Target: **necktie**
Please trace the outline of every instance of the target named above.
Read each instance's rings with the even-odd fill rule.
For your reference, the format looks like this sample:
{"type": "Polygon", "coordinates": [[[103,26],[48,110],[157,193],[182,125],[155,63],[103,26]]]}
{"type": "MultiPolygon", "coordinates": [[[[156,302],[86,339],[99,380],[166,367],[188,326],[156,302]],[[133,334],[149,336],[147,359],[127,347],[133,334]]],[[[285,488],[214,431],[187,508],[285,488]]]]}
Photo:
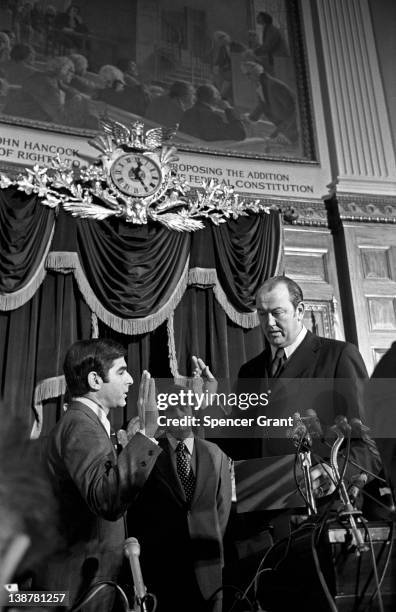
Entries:
{"type": "Polygon", "coordinates": [[[273,378],[278,377],[282,370],[285,362],[286,362],[287,358],[286,357],[284,348],[278,348],[275,354],[275,356],[272,362],[270,372],[270,377],[273,378]]]}
{"type": "Polygon", "coordinates": [[[193,472],[191,468],[190,462],[187,455],[187,449],[184,443],[181,440],[176,447],[176,463],[177,471],[183,487],[188,505],[190,506],[193,495],[195,486],[195,477],[193,472]]]}
{"type": "Polygon", "coordinates": [[[116,452],[117,456],[122,449],[122,447],[118,442],[117,435],[115,431],[111,428],[110,437],[110,439],[116,452]]]}

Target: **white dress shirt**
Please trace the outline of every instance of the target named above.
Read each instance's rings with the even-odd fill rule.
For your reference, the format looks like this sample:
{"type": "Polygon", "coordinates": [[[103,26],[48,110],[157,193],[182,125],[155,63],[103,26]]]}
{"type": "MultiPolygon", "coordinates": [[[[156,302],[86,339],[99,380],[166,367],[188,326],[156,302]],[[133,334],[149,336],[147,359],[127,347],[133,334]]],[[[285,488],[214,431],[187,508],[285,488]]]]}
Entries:
{"type": "MultiPolygon", "coordinates": [[[[289,359],[304,339],[307,333],[307,328],[303,325],[301,329],[294,342],[288,346],[284,348],[286,359],[289,359]]],[[[279,347],[270,345],[272,358],[273,360],[277,351],[279,347]]]]}

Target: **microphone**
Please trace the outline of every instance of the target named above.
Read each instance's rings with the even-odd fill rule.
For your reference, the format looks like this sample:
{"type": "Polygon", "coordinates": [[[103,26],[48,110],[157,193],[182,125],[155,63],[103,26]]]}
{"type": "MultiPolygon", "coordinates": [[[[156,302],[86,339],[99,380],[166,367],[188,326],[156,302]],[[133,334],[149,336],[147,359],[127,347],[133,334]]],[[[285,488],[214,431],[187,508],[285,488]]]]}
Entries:
{"type": "Polygon", "coordinates": [[[124,541],[124,551],[125,555],[129,560],[131,570],[133,578],[135,592],[138,602],[140,605],[142,612],[147,612],[147,608],[144,600],[146,596],[147,590],[144,584],[139,560],[140,552],[140,545],[138,541],[135,537],[130,537],[124,541]]]}
{"type": "Polygon", "coordinates": [[[314,498],[311,475],[310,471],[312,466],[310,449],[312,445],[312,438],[306,426],[303,421],[299,412],[293,414],[293,428],[287,432],[287,437],[292,440],[297,449],[297,452],[304,479],[305,491],[307,492],[303,496],[307,505],[308,515],[312,515],[317,513],[316,503],[314,498]]]}
{"type": "Polygon", "coordinates": [[[319,417],[314,409],[308,408],[306,411],[306,415],[305,419],[307,424],[308,431],[313,438],[323,439],[323,431],[319,417]]]}
{"type": "Polygon", "coordinates": [[[335,418],[335,423],[330,429],[330,430],[335,431],[336,434],[340,433],[343,437],[347,437],[351,434],[352,429],[348,422],[346,417],[343,415],[337,415],[335,418]]]}
{"type": "Polygon", "coordinates": [[[362,488],[366,485],[368,479],[368,475],[362,471],[359,475],[355,475],[352,479],[352,483],[348,491],[351,504],[354,505],[362,488]]]}
{"type": "Polygon", "coordinates": [[[296,446],[302,445],[311,446],[312,440],[307,428],[303,422],[300,414],[301,413],[297,412],[293,414],[293,427],[287,431],[287,437],[293,441],[296,446]]]}
{"type": "Polygon", "coordinates": [[[381,460],[379,451],[375,442],[369,434],[370,428],[362,423],[361,418],[354,417],[350,421],[352,428],[352,435],[362,439],[366,443],[368,448],[372,455],[376,457],[379,460],[381,460]]]}
{"type": "Polygon", "coordinates": [[[351,423],[353,433],[360,435],[358,436],[363,438],[369,435],[367,434],[370,430],[368,426],[364,425],[360,418],[354,417],[350,419],[350,425],[351,423]]]}

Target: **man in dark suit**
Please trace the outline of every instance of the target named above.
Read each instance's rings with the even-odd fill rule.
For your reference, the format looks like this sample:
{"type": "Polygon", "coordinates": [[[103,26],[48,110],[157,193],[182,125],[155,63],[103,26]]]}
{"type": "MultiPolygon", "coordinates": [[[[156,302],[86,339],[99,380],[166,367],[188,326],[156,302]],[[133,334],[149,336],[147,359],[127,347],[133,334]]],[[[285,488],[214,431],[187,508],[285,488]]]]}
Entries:
{"type": "MultiPolygon", "coordinates": [[[[45,454],[50,480],[60,507],[60,529],[65,541],[65,547],[38,572],[35,589],[61,591],[69,591],[71,605],[97,581],[116,581],[122,564],[125,534],[123,514],[147,479],[161,450],[150,438],[156,429],[156,416],[151,425],[146,418],[146,435],[139,433],[133,435],[117,457],[111,437],[111,430],[108,414],[111,409],[124,406],[129,386],[134,382],[127,370],[124,348],[110,339],[77,341],[68,351],[63,365],[68,389],[73,399],[66,412],[50,434],[45,454]]],[[[106,612],[112,609],[114,591],[108,587],[82,608],[84,612],[99,610],[106,612]]],[[[146,371],[142,378],[139,402],[148,397],[151,384],[150,376],[146,371]]]]}
{"type": "Polygon", "coordinates": [[[194,437],[189,420],[184,422],[180,419],[192,416],[191,406],[171,406],[159,416],[161,420],[167,419],[166,435],[158,440],[163,452],[158,459],[142,492],[128,512],[131,533],[137,536],[141,545],[142,572],[148,589],[158,597],[158,612],[220,612],[222,596],[223,538],[231,507],[231,481],[228,459],[216,444],[194,437]]]}
{"type": "MultiPolygon", "coordinates": [[[[277,419],[293,417],[297,411],[304,419],[309,409],[314,410],[312,421],[302,421],[316,430],[318,437],[313,439],[311,479],[315,497],[326,496],[334,490],[334,484],[328,473],[326,461],[330,453],[329,447],[321,439],[320,426],[324,435],[337,416],[362,418],[364,385],[368,376],[362,358],[354,344],[316,336],[306,329],[303,322],[304,312],[303,294],[298,284],[288,277],[278,276],[267,280],[257,292],[256,305],[262,329],[267,342],[264,351],[243,365],[239,372],[238,393],[246,393],[251,397],[267,393],[268,404],[260,407],[252,403],[242,416],[252,419],[250,429],[233,428],[235,439],[225,440],[224,450],[234,459],[246,459],[289,455],[297,451],[293,443],[288,437],[287,426],[258,424],[256,418],[277,419]]],[[[269,510],[257,507],[257,512],[237,514],[233,523],[234,540],[244,542],[244,548],[237,552],[239,562],[237,571],[233,570],[233,585],[243,576],[242,585],[253,577],[268,545],[266,538],[270,532],[276,541],[288,536],[290,514],[279,509],[269,510]]],[[[346,481],[366,468],[377,474],[380,468],[378,454],[360,438],[351,440],[350,459],[362,466],[361,470],[349,462],[345,477],[346,481]]],[[[287,579],[278,592],[279,585],[272,576],[265,584],[266,596],[272,604],[263,598],[262,607],[281,611],[293,607],[293,589],[297,580],[302,579],[296,568],[289,593],[287,579]],[[271,581],[276,585],[273,595],[271,581]]],[[[260,497],[258,490],[252,487],[252,501],[260,497]]],[[[265,473],[260,480],[261,488],[266,487],[265,473]]],[[[250,478],[254,485],[259,478],[250,478]]],[[[237,482],[237,503],[238,507],[238,486],[237,482]]]]}
{"type": "MultiPolygon", "coordinates": [[[[394,408],[394,403],[396,395],[396,342],[394,342],[389,349],[382,357],[374,369],[370,382],[367,389],[367,423],[371,430],[371,435],[375,437],[381,456],[386,477],[389,479],[394,495],[396,479],[396,418],[394,408]]],[[[379,492],[383,496],[387,494],[387,486],[383,484],[379,492]]]]}
{"type": "MultiPolygon", "coordinates": [[[[261,411],[269,418],[279,418],[291,416],[297,412],[304,416],[309,408],[316,411],[324,431],[334,424],[335,416],[363,419],[363,408],[364,382],[367,378],[367,371],[358,349],[351,343],[316,336],[306,329],[303,323],[304,309],[303,294],[298,284],[288,277],[278,276],[267,280],[257,292],[256,305],[263,332],[268,343],[264,351],[241,367],[239,374],[240,389],[249,392],[259,390],[269,393],[269,404],[261,411]]],[[[243,441],[237,454],[242,458],[254,456],[270,456],[293,452],[292,442],[286,439],[285,430],[268,427],[257,427],[255,432],[256,444],[252,445],[250,440],[243,441]]],[[[380,469],[378,454],[374,454],[362,439],[354,439],[351,445],[350,459],[376,473],[380,469]]],[[[314,469],[315,485],[325,495],[331,487],[331,483],[322,470],[320,474],[314,469]]],[[[328,447],[316,440],[314,450],[322,457],[327,457],[329,453],[328,447]]],[[[258,409],[249,409],[248,413],[256,418],[258,409]]],[[[351,468],[351,475],[355,470],[351,468]]]]}

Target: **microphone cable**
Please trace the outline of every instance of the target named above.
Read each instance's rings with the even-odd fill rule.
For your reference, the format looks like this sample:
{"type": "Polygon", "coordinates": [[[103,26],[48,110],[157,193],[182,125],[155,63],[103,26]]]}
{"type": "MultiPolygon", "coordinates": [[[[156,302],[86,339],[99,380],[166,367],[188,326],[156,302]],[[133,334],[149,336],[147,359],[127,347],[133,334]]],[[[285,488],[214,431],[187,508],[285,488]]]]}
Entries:
{"type": "MultiPolygon", "coordinates": [[[[70,612],[77,612],[107,586],[115,588],[122,602],[124,612],[134,612],[129,606],[129,602],[125,591],[116,582],[107,580],[97,582],[88,588],[70,610],[70,612]]],[[[153,603],[152,607],[149,612],[155,612],[158,604],[157,598],[153,593],[147,592],[144,599],[145,604],[150,598],[153,603]]]]}
{"type": "MultiPolygon", "coordinates": [[[[384,612],[383,602],[382,597],[381,590],[381,586],[378,575],[377,561],[375,555],[374,547],[370,531],[366,524],[366,520],[362,520],[362,524],[367,536],[370,545],[370,549],[372,561],[372,568],[374,576],[376,587],[374,593],[377,597],[378,604],[379,608],[379,612],[384,612]]],[[[369,600],[372,601],[373,597],[369,600]]]]}
{"type": "Polygon", "coordinates": [[[231,589],[236,592],[235,598],[234,602],[228,612],[232,612],[237,602],[241,601],[246,600],[250,608],[251,612],[257,612],[249,598],[244,594],[242,590],[234,585],[222,585],[215,590],[211,595],[207,601],[207,603],[210,603],[218,593],[227,589],[231,589]]]}
{"type": "Polygon", "coordinates": [[[108,580],[99,581],[94,584],[86,590],[86,591],[79,599],[71,609],[70,612],[75,612],[79,611],[82,607],[92,600],[98,593],[108,586],[115,588],[120,596],[123,606],[124,612],[130,612],[129,602],[125,593],[123,590],[116,582],[108,580]]]}
{"type": "MultiPolygon", "coordinates": [[[[242,599],[247,598],[247,594],[255,583],[255,597],[257,600],[257,580],[262,573],[269,571],[276,571],[281,563],[285,560],[290,547],[290,543],[293,535],[302,530],[312,526],[312,523],[304,522],[299,525],[294,531],[290,531],[288,536],[272,544],[265,553],[261,560],[252,580],[249,583],[242,594],[242,599]],[[275,551],[280,546],[286,542],[287,540],[286,550],[284,554],[274,567],[262,568],[269,555],[275,551]]],[[[235,606],[236,602],[235,602],[228,612],[232,612],[235,606]]]]}
{"type": "Polygon", "coordinates": [[[311,551],[314,562],[315,569],[320,583],[330,608],[331,612],[339,612],[337,607],[334,599],[332,596],[326,580],[322,571],[319,558],[317,551],[316,536],[316,528],[314,528],[312,532],[311,539],[311,551]]]}
{"type": "Polygon", "coordinates": [[[386,544],[388,544],[388,550],[385,561],[379,581],[376,589],[372,594],[368,602],[364,608],[363,611],[369,608],[374,598],[381,587],[387,571],[391,559],[392,551],[393,553],[394,521],[390,522],[390,527],[388,537],[386,544]]]}
{"type": "MultiPolygon", "coordinates": [[[[317,576],[329,606],[331,612],[338,612],[338,608],[332,595],[321,567],[317,549],[324,528],[327,522],[333,502],[340,489],[345,473],[348,462],[350,451],[350,434],[348,434],[346,452],[344,460],[338,480],[335,484],[335,488],[329,497],[329,501],[326,505],[324,510],[312,532],[311,539],[311,551],[317,576]]],[[[322,463],[321,457],[319,463],[322,463]]],[[[313,456],[318,459],[317,455],[313,456]]],[[[333,477],[332,480],[334,484],[333,477]]]]}

